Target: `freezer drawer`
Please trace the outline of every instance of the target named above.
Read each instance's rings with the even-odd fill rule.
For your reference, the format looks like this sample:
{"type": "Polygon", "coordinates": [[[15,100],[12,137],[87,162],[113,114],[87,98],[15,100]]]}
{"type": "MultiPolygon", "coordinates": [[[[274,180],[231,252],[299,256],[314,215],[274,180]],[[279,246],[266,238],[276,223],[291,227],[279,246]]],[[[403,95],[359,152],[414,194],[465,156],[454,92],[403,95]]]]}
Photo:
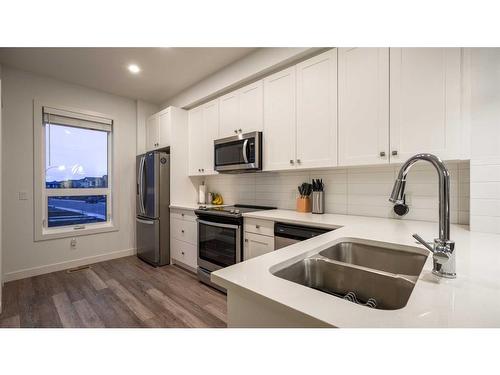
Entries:
{"type": "Polygon", "coordinates": [[[138,257],[145,261],[154,265],[159,265],[160,261],[160,220],[154,219],[136,218],[137,247],[137,253],[138,257]]]}

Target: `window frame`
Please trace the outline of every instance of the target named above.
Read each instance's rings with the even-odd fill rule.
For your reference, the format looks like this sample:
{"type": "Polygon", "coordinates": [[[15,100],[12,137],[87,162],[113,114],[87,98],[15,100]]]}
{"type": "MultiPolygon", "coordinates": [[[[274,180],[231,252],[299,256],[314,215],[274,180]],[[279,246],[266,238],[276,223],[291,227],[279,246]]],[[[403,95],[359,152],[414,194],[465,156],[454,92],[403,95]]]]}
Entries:
{"type": "Polygon", "coordinates": [[[115,163],[117,159],[116,150],[114,146],[118,128],[116,119],[112,116],[105,114],[58,104],[43,102],[35,99],[33,108],[34,146],[34,240],[38,241],[110,232],[119,230],[118,201],[118,184],[115,163]],[[108,188],[68,188],[46,189],[46,185],[45,156],[46,158],[45,145],[46,129],[43,119],[43,107],[50,107],[56,109],[75,113],[75,117],[82,116],[92,116],[104,118],[112,121],[112,127],[107,137],[108,147],[108,188]],[[49,196],[76,196],[79,195],[107,195],[107,218],[106,222],[91,223],[80,225],[53,227],[48,227],[47,213],[49,196]]]}

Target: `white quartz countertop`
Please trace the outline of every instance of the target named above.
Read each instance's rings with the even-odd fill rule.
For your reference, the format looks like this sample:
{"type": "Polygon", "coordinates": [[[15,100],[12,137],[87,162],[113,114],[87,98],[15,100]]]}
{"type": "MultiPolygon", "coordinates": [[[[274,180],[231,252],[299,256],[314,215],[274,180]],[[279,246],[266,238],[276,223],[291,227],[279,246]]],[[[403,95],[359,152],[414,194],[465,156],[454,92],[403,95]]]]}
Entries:
{"type": "Polygon", "coordinates": [[[444,279],[432,274],[432,255],[428,258],[406,306],[398,310],[385,310],[371,309],[274,276],[270,270],[277,270],[344,240],[355,239],[378,241],[386,244],[418,247],[422,251],[424,247],[416,243],[410,234],[417,233],[428,241],[438,236],[438,223],[329,214],[319,215],[307,214],[286,210],[270,210],[244,214],[245,217],[324,227],[339,228],[325,234],[222,269],[212,273],[212,280],[227,289],[242,288],[337,327],[500,327],[500,235],[475,232],[470,232],[467,226],[451,225],[451,239],[455,241],[457,279],[444,279]]]}

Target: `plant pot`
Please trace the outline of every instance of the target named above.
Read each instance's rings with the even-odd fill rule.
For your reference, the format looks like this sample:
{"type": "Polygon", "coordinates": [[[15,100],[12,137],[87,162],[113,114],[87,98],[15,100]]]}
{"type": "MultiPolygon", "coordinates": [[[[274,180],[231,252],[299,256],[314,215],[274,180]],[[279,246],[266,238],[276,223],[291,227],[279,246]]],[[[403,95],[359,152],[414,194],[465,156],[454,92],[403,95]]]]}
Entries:
{"type": "Polygon", "coordinates": [[[311,212],[311,201],[309,197],[298,197],[296,201],[296,211],[299,212],[311,212]]]}

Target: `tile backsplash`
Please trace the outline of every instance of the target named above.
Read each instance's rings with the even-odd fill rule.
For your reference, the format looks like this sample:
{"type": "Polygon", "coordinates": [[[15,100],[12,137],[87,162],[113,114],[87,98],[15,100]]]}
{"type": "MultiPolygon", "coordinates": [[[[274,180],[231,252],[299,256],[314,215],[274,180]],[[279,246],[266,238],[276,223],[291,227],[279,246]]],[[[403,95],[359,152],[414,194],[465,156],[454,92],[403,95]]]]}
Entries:
{"type": "MultiPolygon", "coordinates": [[[[268,172],[244,174],[207,176],[205,180],[209,191],[221,193],[226,203],[251,204],[273,206],[283,209],[295,209],[295,200],[298,194],[296,186],[316,178],[322,178],[325,185],[325,212],[332,213],[393,218],[400,218],[392,211],[392,205],[388,200],[399,166],[388,165],[337,169],[279,172],[268,172]]],[[[431,165],[419,163],[412,167],[407,179],[407,201],[410,211],[403,219],[430,221],[438,221],[438,196],[437,173],[431,165]]],[[[449,162],[447,166],[451,175],[450,199],[452,223],[469,224],[469,197],[470,193],[469,162],[449,162]]]]}

